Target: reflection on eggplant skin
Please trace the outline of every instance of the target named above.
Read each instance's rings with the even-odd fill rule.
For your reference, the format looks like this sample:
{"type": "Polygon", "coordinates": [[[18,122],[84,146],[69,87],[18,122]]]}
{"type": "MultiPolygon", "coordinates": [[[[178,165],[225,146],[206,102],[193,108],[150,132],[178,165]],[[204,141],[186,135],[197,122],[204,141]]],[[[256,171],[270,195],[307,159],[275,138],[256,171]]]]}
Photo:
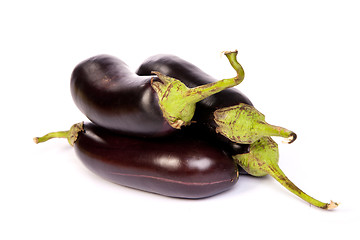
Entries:
{"type": "Polygon", "coordinates": [[[203,157],[205,158],[198,159],[194,159],[189,161],[189,167],[192,169],[196,169],[201,171],[204,170],[211,168],[211,166],[213,163],[214,162],[210,160],[212,159],[207,158],[203,157]]]}
{"type": "Polygon", "coordinates": [[[175,156],[167,155],[169,156],[162,156],[156,159],[154,162],[159,168],[164,169],[173,170],[177,170],[183,167],[193,170],[204,171],[210,168],[211,168],[212,164],[213,164],[211,159],[205,157],[203,158],[195,157],[186,161],[183,161],[179,158],[175,156]]]}
{"type": "Polygon", "coordinates": [[[106,144],[105,138],[104,140],[100,135],[98,135],[92,131],[86,131],[86,133],[89,139],[92,139],[92,141],[97,143],[98,144],[106,144]]]}
{"type": "Polygon", "coordinates": [[[181,160],[179,158],[172,156],[167,156],[169,157],[163,156],[158,158],[153,162],[161,168],[164,169],[174,170],[178,169],[181,165],[181,160]]]}
{"type": "Polygon", "coordinates": [[[140,104],[145,111],[150,110],[148,111],[152,110],[151,106],[152,102],[152,97],[153,99],[152,92],[153,90],[149,88],[146,89],[146,85],[144,84],[140,86],[140,88],[144,88],[143,95],[140,100],[141,104],[140,104]]]}

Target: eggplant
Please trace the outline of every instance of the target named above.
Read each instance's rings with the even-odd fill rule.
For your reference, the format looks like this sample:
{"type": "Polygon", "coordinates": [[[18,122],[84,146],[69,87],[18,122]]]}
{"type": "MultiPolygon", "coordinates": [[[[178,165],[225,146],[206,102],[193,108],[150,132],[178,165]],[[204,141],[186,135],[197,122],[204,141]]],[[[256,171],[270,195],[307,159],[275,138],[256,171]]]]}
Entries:
{"type": "MultiPolygon", "coordinates": [[[[182,127],[190,124],[195,110],[196,102],[225,89],[237,85],[243,80],[236,76],[236,77],[219,81],[189,89],[182,82],[155,72],[156,76],[139,76],[132,72],[127,65],[121,60],[113,56],[107,55],[98,55],[85,60],[77,65],[74,69],[71,76],[70,86],[72,97],[76,105],[86,116],[91,121],[100,126],[120,133],[143,137],[152,137],[165,136],[182,127]]],[[[241,67],[233,56],[235,53],[228,52],[226,55],[236,71],[241,67]]]]}
{"type": "MultiPolygon", "coordinates": [[[[337,207],[338,203],[332,201],[326,203],[316,200],[305,193],[286,177],[284,173],[278,165],[279,156],[278,145],[270,136],[280,136],[288,139],[288,143],[292,143],[296,138],[296,134],[289,130],[266,123],[264,115],[256,110],[253,106],[252,102],[240,91],[236,89],[226,89],[197,103],[197,109],[193,118],[197,125],[192,125],[192,129],[202,128],[213,134],[212,138],[219,140],[223,147],[232,157],[235,162],[248,174],[259,177],[269,174],[287,189],[294,194],[311,204],[320,208],[327,209],[333,209],[337,207]]],[[[207,84],[214,81],[214,78],[204,72],[194,65],[174,55],[159,54],[151,57],[145,60],[138,69],[136,73],[140,75],[145,75],[149,74],[153,71],[157,71],[180,80],[189,87],[195,87],[199,85],[207,84]]]]}
{"type": "MultiPolygon", "coordinates": [[[[193,117],[193,121],[213,132],[217,137],[223,141],[230,141],[242,144],[250,144],[265,136],[278,136],[286,138],[289,144],[296,140],[296,133],[281,127],[271,125],[265,122],[265,116],[255,109],[251,101],[242,92],[237,89],[231,88],[210,96],[197,103],[197,109],[193,117]]],[[[154,71],[158,72],[181,81],[187,86],[191,88],[215,82],[216,80],[193,64],[174,55],[164,54],[159,54],[148,58],[141,65],[136,72],[139,76],[149,75],[154,71]]],[[[244,78],[244,72],[242,72],[242,78],[244,78]]]]}
{"type": "Polygon", "coordinates": [[[278,155],[279,155],[277,145],[270,137],[265,137],[250,145],[249,153],[238,154],[236,158],[231,158],[218,144],[201,134],[194,135],[194,131],[183,130],[173,135],[162,138],[152,139],[130,137],[116,134],[92,123],[73,125],[69,131],[53,132],[40,137],[34,138],[35,143],[41,143],[53,138],[67,138],[70,144],[74,146],[77,155],[88,169],[103,178],[114,183],[141,190],[171,197],[193,199],[206,198],[228,190],[235,185],[239,177],[239,171],[235,162],[242,162],[245,169],[254,176],[263,176],[269,173],[278,181],[289,190],[312,205],[325,209],[335,209],[339,204],[334,202],[324,203],[311,197],[302,191],[288,179],[277,165],[278,155]]]}
{"type": "Polygon", "coordinates": [[[67,138],[70,144],[74,146],[76,154],[87,168],[97,175],[111,182],[128,187],[171,197],[194,199],[209,197],[230,189],[238,180],[239,175],[237,166],[227,154],[213,142],[195,136],[191,131],[181,131],[168,137],[153,139],[131,137],[117,134],[91,123],[80,123],[72,126],[70,130],[66,131],[50,133],[42,137],[33,139],[37,143],[44,142],[54,137],[67,138]]]}

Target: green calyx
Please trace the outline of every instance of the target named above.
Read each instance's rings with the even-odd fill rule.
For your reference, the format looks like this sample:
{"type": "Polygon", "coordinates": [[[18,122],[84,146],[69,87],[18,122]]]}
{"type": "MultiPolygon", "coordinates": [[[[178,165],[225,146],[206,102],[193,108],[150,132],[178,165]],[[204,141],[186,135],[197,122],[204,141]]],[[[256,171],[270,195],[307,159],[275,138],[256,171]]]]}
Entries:
{"type": "Polygon", "coordinates": [[[53,138],[67,138],[68,141],[71,146],[73,146],[76,141],[78,137],[79,133],[84,131],[84,123],[82,122],[75,124],[67,131],[64,131],[52,132],[45,135],[41,137],[37,137],[33,138],[33,139],[36,144],[40,143],[45,142],[53,138]]]}
{"type": "Polygon", "coordinates": [[[296,139],[296,134],[291,131],[281,127],[268,124],[265,120],[265,116],[253,107],[247,104],[241,103],[237,105],[216,110],[214,113],[214,120],[217,125],[216,131],[226,137],[232,141],[243,144],[250,144],[258,140],[263,137],[268,136],[276,136],[283,137],[287,139],[286,143],[293,143],[296,139]]]}
{"type": "Polygon", "coordinates": [[[248,173],[253,176],[260,177],[264,176],[268,174],[268,166],[273,166],[278,164],[279,158],[278,144],[269,137],[264,137],[251,144],[250,147],[249,153],[235,155],[234,157],[237,163],[248,173]]]}
{"type": "Polygon", "coordinates": [[[170,126],[177,129],[190,124],[195,111],[195,107],[196,103],[204,99],[225,89],[236,86],[242,82],[244,78],[244,71],[241,65],[237,62],[236,58],[238,51],[224,52],[230,63],[237,73],[236,77],[222,80],[213,83],[207,84],[193,88],[189,88],[179,80],[162,74],[158,72],[152,72],[158,76],[157,80],[152,79],[151,85],[157,94],[159,99],[159,105],[163,113],[164,118],[166,119],[170,126]]]}
{"type": "Polygon", "coordinates": [[[249,153],[235,155],[233,158],[237,164],[238,164],[247,172],[251,175],[260,177],[269,174],[274,178],[287,189],[294,194],[298,196],[309,203],[317,207],[329,210],[337,207],[339,204],[332,201],[329,203],[324,203],[313,198],[306,194],[287,178],[278,165],[279,155],[278,146],[276,142],[269,137],[263,137],[250,145],[250,149],[249,153]]]}

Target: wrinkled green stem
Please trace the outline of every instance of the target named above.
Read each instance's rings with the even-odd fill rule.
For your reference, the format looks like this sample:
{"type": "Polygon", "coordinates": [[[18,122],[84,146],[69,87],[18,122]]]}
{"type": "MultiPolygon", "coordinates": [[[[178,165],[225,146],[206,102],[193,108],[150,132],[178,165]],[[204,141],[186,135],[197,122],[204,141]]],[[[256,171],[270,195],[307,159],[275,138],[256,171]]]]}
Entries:
{"type": "Polygon", "coordinates": [[[238,62],[236,57],[238,52],[237,50],[233,51],[228,51],[224,52],[225,55],[228,59],[231,65],[235,70],[237,72],[237,76],[236,76],[240,82],[244,79],[245,75],[244,69],[243,68],[238,62]]]}
{"type": "Polygon", "coordinates": [[[295,141],[297,137],[297,135],[293,132],[285,128],[279,126],[275,126],[267,123],[265,122],[257,122],[259,129],[260,134],[258,135],[265,136],[274,136],[281,137],[285,138],[284,142],[289,143],[289,144],[295,141]]]}
{"type": "Polygon", "coordinates": [[[243,144],[250,144],[254,142],[263,137],[270,136],[276,136],[285,138],[287,143],[291,143],[295,141],[297,137],[295,133],[289,130],[282,127],[276,126],[269,124],[265,121],[265,116],[252,106],[242,103],[234,106],[226,107],[219,109],[214,112],[214,120],[217,125],[216,131],[226,137],[232,141],[243,144]]]}
{"type": "Polygon", "coordinates": [[[83,122],[80,123],[74,124],[68,131],[64,131],[52,132],[45,135],[41,137],[37,137],[33,138],[33,139],[36,144],[45,142],[51,139],[56,138],[67,138],[68,142],[72,147],[77,139],[79,132],[82,132],[84,129],[83,122]]]}
{"type": "Polygon", "coordinates": [[[152,81],[152,86],[159,98],[159,105],[163,113],[164,117],[172,127],[179,129],[181,126],[190,124],[195,111],[195,107],[196,103],[204,99],[225,89],[233,87],[242,82],[244,78],[244,71],[242,67],[238,62],[236,58],[238,51],[225,52],[225,53],[231,65],[235,70],[237,74],[236,77],[225,79],[193,88],[187,88],[181,81],[162,74],[158,72],[152,72],[157,75],[160,81],[152,81]]]}
{"type": "Polygon", "coordinates": [[[195,103],[204,99],[227,88],[233,87],[239,84],[243,81],[245,75],[244,71],[242,67],[238,62],[236,57],[238,53],[237,49],[236,51],[230,51],[224,52],[224,53],[228,59],[232,67],[233,67],[237,74],[234,78],[225,79],[215,82],[189,89],[187,94],[185,94],[189,97],[189,101],[195,103]]]}
{"type": "Polygon", "coordinates": [[[256,176],[264,176],[268,174],[274,178],[287,189],[293,193],[307,202],[317,207],[325,209],[331,209],[335,208],[339,205],[335,202],[325,203],[317,200],[310,196],[305,193],[289,180],[282,170],[279,168],[278,163],[279,158],[278,145],[269,137],[265,137],[250,145],[250,149],[249,153],[240,154],[233,156],[234,161],[238,163],[243,169],[251,175],[256,176]]]}
{"type": "Polygon", "coordinates": [[[279,167],[278,165],[274,165],[272,166],[268,166],[268,174],[274,178],[287,189],[291,192],[304,200],[309,203],[317,207],[325,209],[331,209],[335,208],[339,205],[338,204],[331,201],[330,203],[325,203],[318,200],[310,196],[305,193],[300,189],[292,182],[291,182],[279,167]]]}
{"type": "Polygon", "coordinates": [[[35,137],[34,140],[35,143],[40,143],[45,142],[53,138],[67,138],[69,134],[69,131],[60,131],[58,132],[52,132],[45,135],[41,137],[35,137]]]}

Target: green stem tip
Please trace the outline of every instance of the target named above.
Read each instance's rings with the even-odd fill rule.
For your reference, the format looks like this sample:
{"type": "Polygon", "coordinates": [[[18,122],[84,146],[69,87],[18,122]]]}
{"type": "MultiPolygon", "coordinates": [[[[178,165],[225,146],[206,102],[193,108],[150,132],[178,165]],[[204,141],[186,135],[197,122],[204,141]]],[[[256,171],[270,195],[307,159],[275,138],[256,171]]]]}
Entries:
{"type": "Polygon", "coordinates": [[[71,146],[73,146],[77,139],[79,133],[84,131],[84,123],[82,122],[75,124],[67,131],[64,131],[52,132],[45,135],[41,137],[37,137],[33,138],[33,140],[36,144],[45,142],[53,138],[67,138],[68,141],[71,146]]]}
{"type": "Polygon", "coordinates": [[[313,198],[305,193],[289,180],[282,170],[279,168],[278,163],[279,158],[278,145],[269,137],[265,137],[250,145],[250,152],[245,154],[240,154],[233,156],[233,159],[246,171],[251,175],[260,177],[269,174],[287,189],[291,192],[307,202],[317,207],[324,209],[330,210],[336,208],[339,204],[332,201],[329,203],[325,203],[313,198]]]}
{"type": "Polygon", "coordinates": [[[250,105],[244,103],[240,103],[240,104],[233,106],[223,108],[219,109],[214,112],[214,120],[217,125],[216,131],[226,137],[232,141],[242,144],[250,144],[258,140],[263,137],[268,136],[276,136],[285,138],[285,142],[290,144],[296,140],[297,136],[295,133],[285,128],[268,124],[265,120],[265,116],[260,112],[250,105]]]}
{"type": "Polygon", "coordinates": [[[216,82],[203,85],[193,88],[189,88],[179,80],[165,75],[159,72],[151,72],[157,75],[158,79],[152,79],[151,84],[158,96],[159,100],[159,105],[167,122],[174,128],[179,129],[183,126],[189,125],[194,114],[196,102],[198,102],[225,89],[233,87],[241,83],[244,78],[244,71],[242,67],[236,59],[238,51],[230,51],[225,53],[231,65],[235,70],[237,74],[236,77],[221,80],[216,82]]]}

